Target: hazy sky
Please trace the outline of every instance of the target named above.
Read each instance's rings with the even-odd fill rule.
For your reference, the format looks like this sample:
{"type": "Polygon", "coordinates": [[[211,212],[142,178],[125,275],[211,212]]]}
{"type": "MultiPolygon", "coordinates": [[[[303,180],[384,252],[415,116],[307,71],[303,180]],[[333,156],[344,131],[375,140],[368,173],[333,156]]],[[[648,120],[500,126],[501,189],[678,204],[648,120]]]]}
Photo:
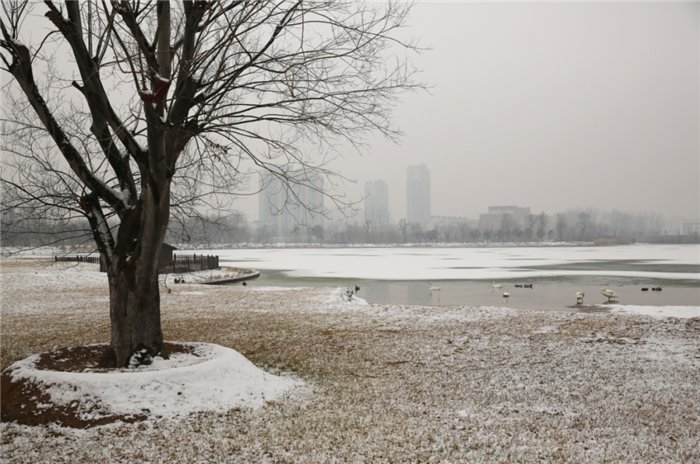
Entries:
{"type": "MultiPolygon", "coordinates": [[[[335,162],[333,168],[358,182],[347,186],[350,196],[360,199],[366,181],[383,179],[388,183],[392,221],[405,217],[406,166],[425,163],[432,174],[432,215],[477,217],[491,205],[519,205],[552,214],[576,207],[642,212],[660,212],[667,217],[700,218],[700,2],[518,2],[422,2],[415,5],[405,33],[430,49],[412,59],[431,91],[405,94],[393,117],[405,134],[398,146],[379,137],[370,138],[367,153],[360,158],[348,148],[346,157],[335,162]]],[[[258,197],[245,197],[235,205],[253,221],[258,215],[258,197]]]]}
{"type": "MultiPolygon", "coordinates": [[[[422,72],[422,80],[432,87],[429,93],[407,94],[395,113],[395,121],[405,133],[400,145],[372,137],[368,154],[360,158],[351,154],[335,163],[336,169],[359,182],[348,190],[359,197],[367,180],[383,179],[389,184],[392,221],[405,216],[405,192],[406,166],[425,163],[432,173],[432,215],[477,217],[491,205],[515,204],[551,214],[575,207],[661,212],[668,217],[700,218],[700,3],[590,3],[552,2],[487,3],[455,2],[416,4],[407,31],[431,49],[413,59],[422,72]]],[[[257,202],[249,200],[239,206],[253,219],[257,217],[257,202]]]]}

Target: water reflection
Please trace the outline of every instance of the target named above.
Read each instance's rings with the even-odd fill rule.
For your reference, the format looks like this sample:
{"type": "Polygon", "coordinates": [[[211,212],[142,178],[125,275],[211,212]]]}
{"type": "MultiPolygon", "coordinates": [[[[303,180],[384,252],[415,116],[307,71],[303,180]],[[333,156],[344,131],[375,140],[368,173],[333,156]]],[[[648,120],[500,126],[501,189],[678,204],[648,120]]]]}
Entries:
{"type": "Polygon", "coordinates": [[[584,276],[578,277],[532,279],[525,281],[508,280],[500,281],[502,288],[494,289],[490,281],[471,280],[415,281],[290,277],[279,271],[263,271],[261,277],[251,285],[263,286],[355,287],[360,286],[358,296],[371,303],[382,304],[411,305],[486,306],[503,306],[525,309],[566,310],[576,309],[576,292],[580,289],[585,293],[584,305],[604,304],[607,300],[600,292],[602,287],[613,288],[620,296],[619,303],[629,305],[670,306],[700,306],[700,289],[694,281],[664,280],[642,280],[638,278],[584,276]],[[642,291],[641,288],[661,287],[662,291],[642,291]],[[510,294],[506,300],[502,293],[506,291],[510,294]],[[440,288],[431,292],[431,286],[440,288]],[[525,288],[525,284],[530,284],[533,288],[525,288]]]}

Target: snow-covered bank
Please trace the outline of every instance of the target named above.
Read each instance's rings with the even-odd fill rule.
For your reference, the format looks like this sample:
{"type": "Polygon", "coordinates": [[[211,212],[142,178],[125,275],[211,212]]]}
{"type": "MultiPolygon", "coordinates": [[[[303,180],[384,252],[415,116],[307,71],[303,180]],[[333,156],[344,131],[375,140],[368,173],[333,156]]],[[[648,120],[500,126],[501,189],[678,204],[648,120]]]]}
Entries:
{"type": "Polygon", "coordinates": [[[686,319],[693,318],[700,318],[700,306],[649,306],[627,305],[614,304],[612,305],[605,305],[614,313],[641,315],[659,318],[665,318],[669,317],[686,319]]]}
{"type": "MultiPolygon", "coordinates": [[[[353,304],[342,299],[342,289],[314,288],[263,288],[253,283],[246,287],[181,284],[162,294],[164,332],[167,339],[214,343],[234,349],[268,372],[289,374],[305,382],[311,394],[285,396],[257,409],[245,408],[128,424],[118,424],[81,431],[56,427],[27,427],[9,423],[1,424],[0,457],[12,463],[63,462],[79,463],[162,462],[300,462],[700,462],[700,403],[700,319],[658,318],[608,312],[551,312],[493,307],[447,307],[353,304]]],[[[2,300],[2,364],[57,347],[106,341],[109,335],[105,285],[98,282],[66,283],[59,294],[15,280],[14,291],[2,300]]],[[[2,266],[2,284],[6,274],[19,270],[2,266]]]]}

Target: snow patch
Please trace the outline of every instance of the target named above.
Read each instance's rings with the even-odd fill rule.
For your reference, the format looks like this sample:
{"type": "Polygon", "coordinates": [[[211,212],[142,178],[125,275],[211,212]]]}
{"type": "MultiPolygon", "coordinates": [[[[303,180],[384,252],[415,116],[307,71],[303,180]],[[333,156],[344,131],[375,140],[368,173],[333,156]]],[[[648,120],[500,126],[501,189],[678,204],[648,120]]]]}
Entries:
{"type": "Polygon", "coordinates": [[[615,304],[617,305],[604,305],[609,308],[610,308],[611,312],[616,313],[631,314],[649,316],[657,318],[666,318],[670,317],[687,319],[690,318],[700,317],[700,306],[639,306],[615,304]]]}
{"type": "Polygon", "coordinates": [[[548,326],[543,326],[533,332],[536,334],[547,334],[556,333],[558,332],[558,328],[554,326],[550,325],[546,325],[548,326]]]}
{"type": "Polygon", "coordinates": [[[258,368],[241,354],[229,348],[212,344],[186,343],[195,349],[192,355],[180,354],[167,361],[156,357],[151,365],[135,369],[127,369],[108,372],[67,372],[37,369],[36,363],[40,355],[34,355],[17,362],[8,368],[13,380],[24,379],[42,385],[55,404],[64,405],[79,404],[79,413],[82,420],[92,420],[113,415],[147,415],[153,417],[178,417],[197,412],[211,411],[223,413],[235,407],[257,408],[303,384],[300,380],[273,375],[258,368]]]}
{"type": "Polygon", "coordinates": [[[124,205],[128,205],[131,197],[131,195],[128,189],[122,189],[124,190],[115,191],[116,196],[121,200],[124,205]]]}
{"type": "Polygon", "coordinates": [[[324,303],[332,304],[341,303],[347,303],[359,305],[364,306],[368,306],[369,304],[367,301],[357,296],[354,289],[348,288],[338,288],[327,294],[327,295],[324,299],[324,303]]]}

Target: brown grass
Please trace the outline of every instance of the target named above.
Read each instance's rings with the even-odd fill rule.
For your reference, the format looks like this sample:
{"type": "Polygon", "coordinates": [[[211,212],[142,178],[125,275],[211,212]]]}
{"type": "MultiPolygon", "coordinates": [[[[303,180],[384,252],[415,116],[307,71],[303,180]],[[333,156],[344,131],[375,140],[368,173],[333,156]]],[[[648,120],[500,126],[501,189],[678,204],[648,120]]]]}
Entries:
{"type": "MultiPolygon", "coordinates": [[[[255,286],[208,287],[182,284],[162,297],[164,334],[170,340],[211,342],[234,348],[265,369],[303,379],[308,387],[259,411],[233,410],[223,414],[205,413],[182,419],[95,429],[79,437],[60,429],[54,437],[41,427],[28,430],[4,424],[2,450],[14,462],[122,462],[126,461],[191,462],[607,462],[699,462],[700,416],[699,321],[661,320],[605,314],[552,313],[471,308],[367,307],[319,302],[326,290],[255,291],[255,286]]],[[[2,317],[0,360],[3,366],[25,356],[55,347],[107,341],[106,301],[95,307],[95,288],[72,292],[71,311],[51,314],[51,295],[44,295],[48,314],[2,317]]]]}

